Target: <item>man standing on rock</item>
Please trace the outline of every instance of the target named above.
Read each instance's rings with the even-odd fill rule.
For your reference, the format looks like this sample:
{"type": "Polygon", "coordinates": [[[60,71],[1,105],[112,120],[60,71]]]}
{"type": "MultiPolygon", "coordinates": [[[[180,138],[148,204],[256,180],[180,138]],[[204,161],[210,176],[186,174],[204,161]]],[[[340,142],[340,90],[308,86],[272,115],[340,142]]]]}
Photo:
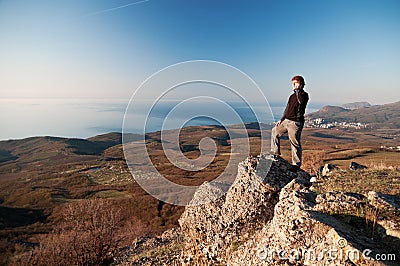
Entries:
{"type": "Polygon", "coordinates": [[[276,158],[281,155],[280,148],[280,137],[287,132],[291,146],[291,152],[293,168],[295,171],[299,170],[302,162],[301,134],[304,124],[304,117],[305,111],[309,98],[308,93],[303,90],[305,83],[303,76],[294,76],[292,79],[293,94],[289,98],[288,102],[282,117],[278,122],[276,122],[271,134],[271,150],[276,158]]]}

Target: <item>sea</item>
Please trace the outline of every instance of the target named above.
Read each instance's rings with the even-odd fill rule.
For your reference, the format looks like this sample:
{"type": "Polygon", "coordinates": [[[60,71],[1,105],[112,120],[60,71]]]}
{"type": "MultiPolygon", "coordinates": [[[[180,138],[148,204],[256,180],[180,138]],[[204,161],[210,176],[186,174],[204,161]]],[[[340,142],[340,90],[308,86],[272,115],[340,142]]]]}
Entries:
{"type": "MultiPolygon", "coordinates": [[[[52,136],[74,138],[86,138],[101,134],[113,132],[126,132],[142,134],[148,132],[199,125],[225,125],[254,122],[258,122],[269,124],[280,119],[287,102],[253,103],[229,102],[228,103],[196,101],[181,105],[179,101],[152,102],[146,101],[132,103],[127,99],[98,99],[76,98],[0,98],[0,140],[18,139],[36,136],[52,136]]],[[[306,113],[317,111],[326,104],[320,103],[311,103],[307,106],[306,113]]]]}

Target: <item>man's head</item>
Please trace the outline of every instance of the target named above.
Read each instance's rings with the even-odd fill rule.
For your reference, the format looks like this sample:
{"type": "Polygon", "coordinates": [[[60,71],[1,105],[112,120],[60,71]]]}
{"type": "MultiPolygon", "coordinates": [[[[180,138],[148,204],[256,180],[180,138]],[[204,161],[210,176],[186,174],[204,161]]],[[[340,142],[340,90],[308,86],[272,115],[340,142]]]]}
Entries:
{"type": "Polygon", "coordinates": [[[291,79],[293,88],[294,90],[299,89],[303,89],[305,85],[305,82],[303,77],[298,75],[296,76],[295,76],[291,79]]]}

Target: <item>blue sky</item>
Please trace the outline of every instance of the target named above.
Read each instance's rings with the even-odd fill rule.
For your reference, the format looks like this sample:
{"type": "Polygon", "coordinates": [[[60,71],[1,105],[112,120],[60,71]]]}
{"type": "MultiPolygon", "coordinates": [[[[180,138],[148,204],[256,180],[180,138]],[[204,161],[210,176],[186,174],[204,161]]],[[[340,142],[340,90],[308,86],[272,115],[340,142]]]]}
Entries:
{"type": "Polygon", "coordinates": [[[0,97],[27,97],[50,98],[57,97],[80,98],[116,98],[129,99],[136,88],[148,77],[160,69],[182,61],[203,59],[219,61],[233,66],[245,72],[257,82],[270,101],[285,101],[290,93],[290,78],[296,74],[304,74],[312,102],[341,103],[357,101],[368,101],[374,104],[383,104],[400,100],[400,89],[397,77],[400,71],[400,0],[352,1],[318,1],[217,1],[160,0],[134,1],[73,0],[69,1],[49,0],[32,1],[4,0],[0,2],[0,97]]]}

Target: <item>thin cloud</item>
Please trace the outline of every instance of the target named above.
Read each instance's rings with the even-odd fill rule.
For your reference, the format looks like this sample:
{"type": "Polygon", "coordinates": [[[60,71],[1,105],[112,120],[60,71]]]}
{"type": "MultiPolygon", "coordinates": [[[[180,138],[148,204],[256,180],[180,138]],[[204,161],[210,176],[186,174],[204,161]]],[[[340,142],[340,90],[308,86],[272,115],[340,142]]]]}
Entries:
{"type": "Polygon", "coordinates": [[[102,14],[124,8],[138,4],[139,4],[150,1],[151,0],[143,0],[135,2],[120,6],[112,8],[102,10],[91,13],[89,13],[83,16],[84,17],[88,17],[97,15],[102,14]]]}

